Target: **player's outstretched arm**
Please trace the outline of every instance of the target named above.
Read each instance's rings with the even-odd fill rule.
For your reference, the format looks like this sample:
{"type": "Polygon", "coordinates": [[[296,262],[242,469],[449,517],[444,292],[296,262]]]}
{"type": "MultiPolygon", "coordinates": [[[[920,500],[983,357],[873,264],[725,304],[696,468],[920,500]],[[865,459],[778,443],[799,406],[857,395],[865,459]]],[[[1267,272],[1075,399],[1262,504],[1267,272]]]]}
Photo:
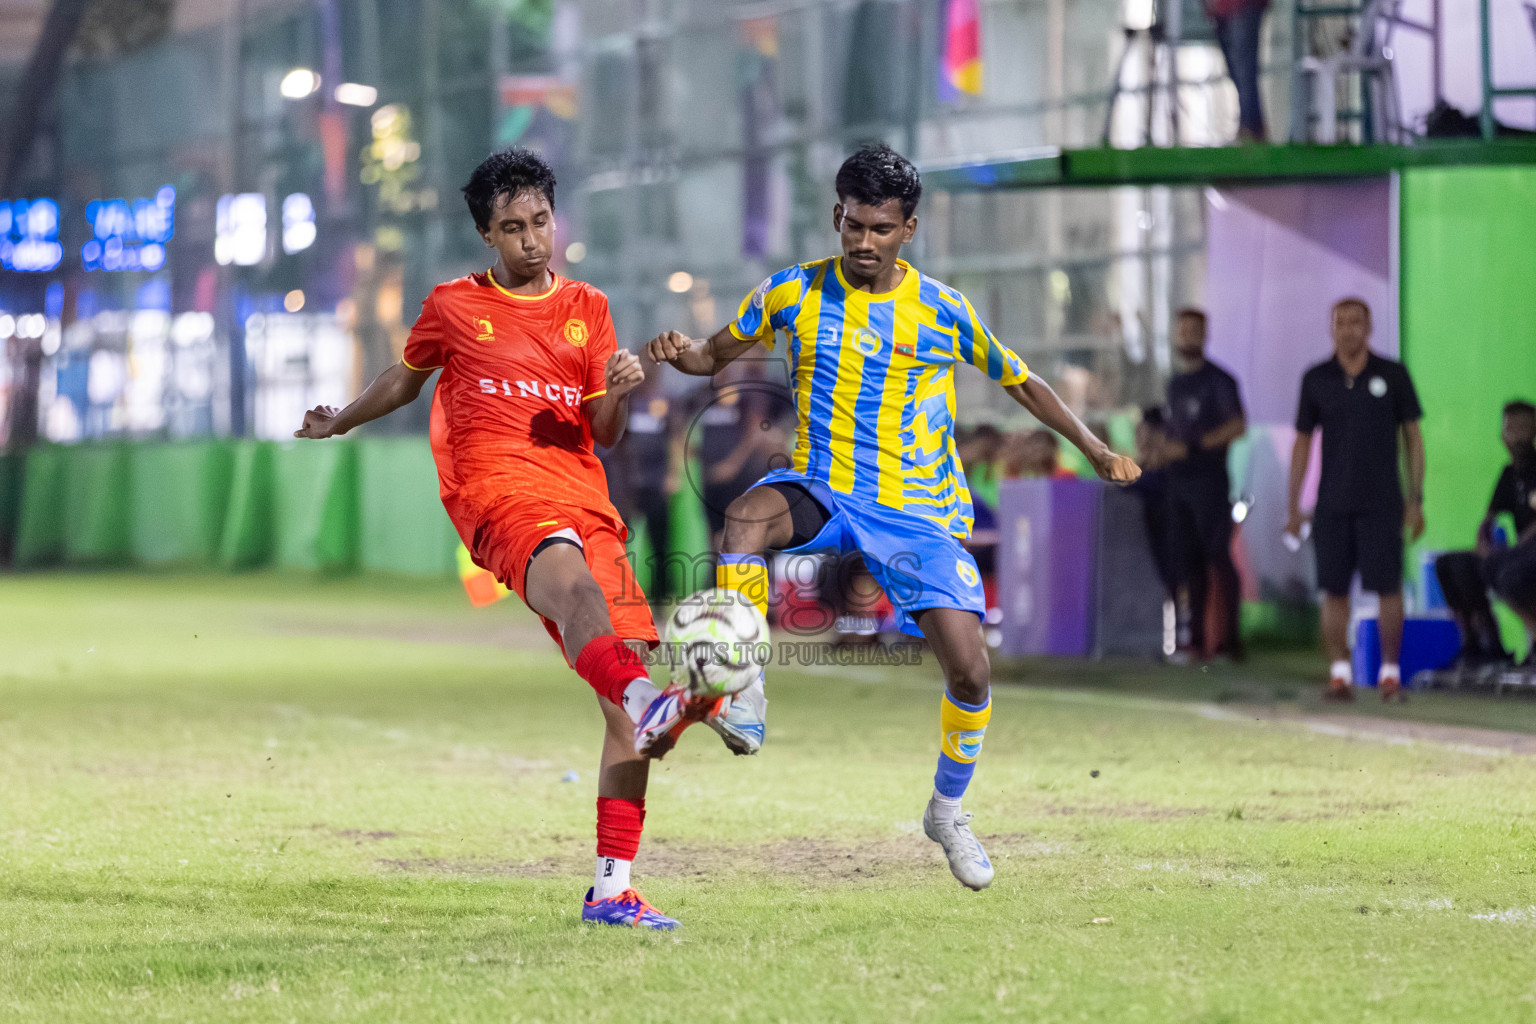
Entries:
{"type": "Polygon", "coordinates": [[[1141,470],[1131,458],[1115,453],[1086,427],[1062,401],[1050,386],[1038,377],[1031,375],[1021,383],[1005,386],[1004,390],[1042,423],[1067,439],[1083,453],[1102,479],[1117,484],[1130,484],[1140,477],[1141,470]]]}
{"type": "Polygon", "coordinates": [[[604,368],[604,393],[593,399],[586,406],[594,443],[609,448],[622,437],[628,416],[629,395],[646,379],[638,357],[627,349],[618,349],[610,356],[604,368]]]}
{"type": "Polygon", "coordinates": [[[416,370],[399,362],[387,369],[367,387],[359,397],[339,411],[330,406],[319,406],[306,412],[301,427],[293,433],[295,437],[318,439],[344,434],[354,427],[386,415],[414,400],[431,374],[431,370],[416,370]]]}
{"type": "Polygon", "coordinates": [[[656,363],[667,363],[687,374],[699,376],[712,376],[757,343],[755,339],[738,339],[727,326],[708,339],[691,339],[676,331],[670,331],[660,335],[647,344],[647,353],[656,363]]]}

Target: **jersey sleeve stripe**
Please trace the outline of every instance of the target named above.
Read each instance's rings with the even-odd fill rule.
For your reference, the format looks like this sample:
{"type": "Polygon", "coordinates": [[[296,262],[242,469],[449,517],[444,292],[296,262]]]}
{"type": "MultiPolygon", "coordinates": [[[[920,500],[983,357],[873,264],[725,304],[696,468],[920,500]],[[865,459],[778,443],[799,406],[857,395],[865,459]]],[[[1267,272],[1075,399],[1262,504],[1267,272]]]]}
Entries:
{"type": "Polygon", "coordinates": [[[405,366],[409,369],[416,372],[428,372],[432,370],[441,369],[441,366],[427,367],[415,367],[402,357],[401,364],[405,366]]]}
{"type": "Polygon", "coordinates": [[[603,389],[586,395],[580,400],[583,404],[590,400],[607,394],[607,389],[603,389]]]}

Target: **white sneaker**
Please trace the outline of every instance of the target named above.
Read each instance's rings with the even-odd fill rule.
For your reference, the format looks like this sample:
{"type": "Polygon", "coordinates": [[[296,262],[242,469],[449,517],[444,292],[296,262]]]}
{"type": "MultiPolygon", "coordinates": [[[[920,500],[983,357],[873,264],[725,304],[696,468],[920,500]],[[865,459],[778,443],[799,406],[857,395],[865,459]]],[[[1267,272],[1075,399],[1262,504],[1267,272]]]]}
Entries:
{"type": "Polygon", "coordinates": [[[761,674],[753,683],[724,702],[720,710],[706,719],[706,724],[720,735],[728,748],[736,755],[754,755],[760,750],[765,738],[765,723],[767,702],[763,678],[761,674]]]}
{"type": "Polygon", "coordinates": [[[982,846],[970,828],[971,813],[964,811],[951,820],[934,820],[931,802],[925,810],[922,821],[924,833],[943,848],[954,876],[964,885],[973,890],[981,890],[990,885],[994,876],[994,870],[982,846]]]}

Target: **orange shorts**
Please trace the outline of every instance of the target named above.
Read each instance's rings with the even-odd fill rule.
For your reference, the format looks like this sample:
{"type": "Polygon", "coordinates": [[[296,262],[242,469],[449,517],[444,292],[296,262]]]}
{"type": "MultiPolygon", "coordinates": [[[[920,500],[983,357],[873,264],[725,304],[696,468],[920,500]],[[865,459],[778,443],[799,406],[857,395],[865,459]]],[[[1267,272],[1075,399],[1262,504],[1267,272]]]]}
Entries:
{"type": "MultiPolygon", "coordinates": [[[[624,546],[628,530],[611,516],[577,506],[520,497],[504,500],[487,513],[474,534],[473,556],[476,563],[487,569],[525,601],[525,572],[535,548],[546,538],[565,529],[574,532],[580,541],[588,568],[605,595],[614,632],[621,638],[645,640],[654,648],[659,642],[648,601],[635,577],[624,546]]],[[[555,622],[540,616],[546,629],[572,663],[577,652],[566,652],[555,622]]]]}

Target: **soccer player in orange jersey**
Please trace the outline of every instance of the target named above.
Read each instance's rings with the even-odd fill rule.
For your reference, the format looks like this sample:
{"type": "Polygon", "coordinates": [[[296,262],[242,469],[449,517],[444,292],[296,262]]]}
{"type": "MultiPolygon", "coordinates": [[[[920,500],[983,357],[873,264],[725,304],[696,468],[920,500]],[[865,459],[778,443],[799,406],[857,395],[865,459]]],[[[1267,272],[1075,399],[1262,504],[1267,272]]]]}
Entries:
{"type": "Polygon", "coordinates": [[[659,642],[647,603],[625,555],[626,528],[611,503],[593,442],[611,446],[622,434],[630,394],[644,378],[637,356],[618,348],[607,300],[598,288],[554,274],[549,268],[555,234],[553,173],[536,154],[512,147],[494,154],[477,167],[463,190],[477,229],[498,259],[488,271],[438,285],[425,300],[400,362],[386,370],[354,402],[339,411],[326,405],[308,411],[295,437],[326,439],[414,401],[434,369],[443,369],[431,406],[431,442],[444,506],[476,563],[491,571],[534,610],[580,676],[596,690],[606,722],[597,804],[597,878],[583,906],[583,920],[664,929],[678,924],[650,906],[628,883],[643,824],[649,758],[664,755],[684,726],[722,710],[690,701],[682,688],[652,688],[641,654],[659,642]]]}

